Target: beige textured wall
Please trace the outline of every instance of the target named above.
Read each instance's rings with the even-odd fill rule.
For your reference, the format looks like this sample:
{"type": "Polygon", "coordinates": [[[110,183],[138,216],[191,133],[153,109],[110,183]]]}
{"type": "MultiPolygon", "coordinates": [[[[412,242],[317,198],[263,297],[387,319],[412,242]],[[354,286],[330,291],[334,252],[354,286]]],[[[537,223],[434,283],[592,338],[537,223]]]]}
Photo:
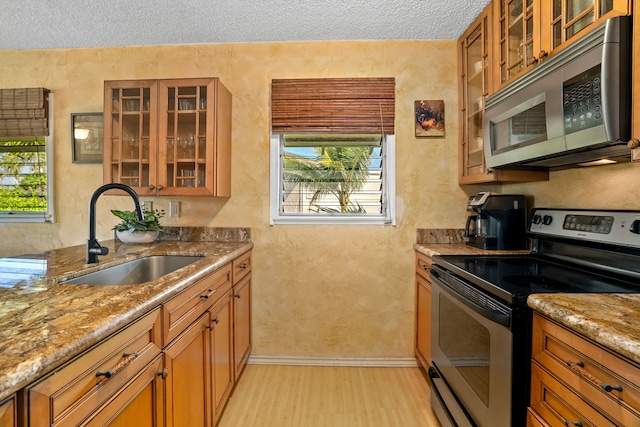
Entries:
{"type": "MultiPolygon", "coordinates": [[[[55,158],[56,224],[0,225],[0,257],[84,243],[87,237],[87,207],[91,192],[102,183],[101,165],[83,165],[71,163],[70,113],[102,111],[103,80],[218,76],[233,94],[233,132],[232,197],[226,201],[209,198],[178,198],[182,203],[182,218],[164,221],[168,225],[235,226],[252,227],[254,243],[254,354],[329,357],[410,357],[413,353],[414,272],[412,247],[417,227],[461,227],[464,223],[466,194],[457,186],[457,114],[456,45],[454,41],[389,41],[381,42],[246,44],[0,52],[0,87],[48,87],[55,95],[55,158]],[[269,226],[269,148],[269,86],[271,78],[324,77],[364,77],[371,76],[396,77],[398,226],[269,226]],[[415,139],[413,132],[413,101],[420,99],[444,99],[446,111],[446,139],[415,139]]],[[[106,209],[131,205],[127,198],[108,196],[98,200],[98,239],[109,239],[115,219],[106,209]]],[[[154,207],[167,208],[169,199],[154,198],[154,207]]]]}

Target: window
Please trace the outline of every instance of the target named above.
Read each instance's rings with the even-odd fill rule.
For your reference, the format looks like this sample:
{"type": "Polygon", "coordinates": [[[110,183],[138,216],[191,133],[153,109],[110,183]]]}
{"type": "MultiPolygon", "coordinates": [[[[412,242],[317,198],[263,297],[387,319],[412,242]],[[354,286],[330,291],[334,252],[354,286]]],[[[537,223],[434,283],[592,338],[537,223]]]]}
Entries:
{"type": "Polygon", "coordinates": [[[0,91],[1,106],[10,105],[10,108],[0,108],[0,222],[53,222],[53,201],[52,192],[53,162],[52,127],[52,117],[47,113],[52,106],[52,97],[45,88],[35,89],[7,89],[0,91]]]}
{"type": "Polygon", "coordinates": [[[271,134],[271,224],[292,224],[303,223],[312,224],[329,223],[352,224],[395,224],[395,137],[390,135],[363,134],[271,134]]]}
{"type": "Polygon", "coordinates": [[[330,78],[326,79],[274,79],[271,86],[270,215],[272,224],[290,224],[294,223],[395,224],[395,78],[330,78]]]}

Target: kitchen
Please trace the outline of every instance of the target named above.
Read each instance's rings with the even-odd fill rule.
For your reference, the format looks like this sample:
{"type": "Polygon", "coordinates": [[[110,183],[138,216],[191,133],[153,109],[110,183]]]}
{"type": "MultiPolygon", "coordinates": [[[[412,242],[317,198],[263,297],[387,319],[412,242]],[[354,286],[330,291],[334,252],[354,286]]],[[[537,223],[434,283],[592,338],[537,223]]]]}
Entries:
{"type": "MultiPolygon", "coordinates": [[[[532,195],[537,206],[640,209],[637,193],[636,164],[627,164],[552,172],[549,181],[522,184],[458,186],[458,94],[456,40],[408,40],[404,41],[358,41],[220,44],[169,46],[134,46],[121,48],[0,50],[0,87],[44,86],[55,92],[55,141],[55,183],[58,221],[54,224],[1,224],[0,255],[8,256],[85,243],[88,218],[85,208],[93,190],[102,184],[102,165],[80,165],[71,163],[69,115],[75,112],[101,112],[104,80],[218,76],[233,95],[232,197],[228,199],[181,198],[181,218],[166,218],[166,226],[251,227],[253,246],[253,325],[253,355],[266,361],[345,358],[384,363],[411,363],[413,356],[414,290],[413,246],[418,228],[463,228],[467,214],[464,209],[469,195],[488,190],[532,195]],[[269,134],[269,86],[272,78],[337,77],[347,76],[394,76],[396,80],[397,164],[397,227],[362,226],[270,226],[268,218],[269,134]],[[412,125],[413,101],[417,99],[444,99],[447,115],[445,138],[415,139],[412,125]]],[[[98,236],[101,241],[111,239],[108,209],[126,207],[127,199],[105,196],[100,202],[98,236]]],[[[169,199],[154,198],[154,207],[168,209],[169,199]]]]}

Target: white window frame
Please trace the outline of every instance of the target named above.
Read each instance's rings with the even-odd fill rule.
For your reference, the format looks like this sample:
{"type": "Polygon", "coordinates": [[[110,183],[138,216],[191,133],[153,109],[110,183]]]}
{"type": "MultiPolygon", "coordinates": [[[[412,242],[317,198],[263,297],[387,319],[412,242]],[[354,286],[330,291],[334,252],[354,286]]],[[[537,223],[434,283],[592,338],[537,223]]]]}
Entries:
{"type": "Polygon", "coordinates": [[[270,225],[301,224],[334,224],[357,225],[396,225],[396,186],[395,135],[386,135],[382,150],[382,155],[384,159],[382,171],[383,193],[383,204],[387,204],[382,214],[334,214],[321,212],[317,213],[282,213],[283,172],[284,142],[283,134],[271,132],[270,139],[270,225]]]}
{"type": "Polygon", "coordinates": [[[48,99],[49,105],[49,116],[48,121],[49,135],[45,137],[46,166],[47,186],[47,210],[44,212],[0,212],[0,223],[54,223],[54,174],[54,149],[53,145],[54,125],[53,115],[54,109],[53,94],[49,93],[48,99]]]}

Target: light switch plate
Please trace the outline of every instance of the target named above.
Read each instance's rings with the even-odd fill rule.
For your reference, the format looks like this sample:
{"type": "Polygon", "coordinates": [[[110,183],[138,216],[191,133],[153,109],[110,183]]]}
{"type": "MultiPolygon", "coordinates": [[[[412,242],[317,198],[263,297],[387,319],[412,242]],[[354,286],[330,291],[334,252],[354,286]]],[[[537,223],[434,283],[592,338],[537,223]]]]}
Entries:
{"type": "Polygon", "coordinates": [[[178,218],[180,215],[180,202],[178,201],[170,201],[170,217],[173,218],[178,218]]]}

